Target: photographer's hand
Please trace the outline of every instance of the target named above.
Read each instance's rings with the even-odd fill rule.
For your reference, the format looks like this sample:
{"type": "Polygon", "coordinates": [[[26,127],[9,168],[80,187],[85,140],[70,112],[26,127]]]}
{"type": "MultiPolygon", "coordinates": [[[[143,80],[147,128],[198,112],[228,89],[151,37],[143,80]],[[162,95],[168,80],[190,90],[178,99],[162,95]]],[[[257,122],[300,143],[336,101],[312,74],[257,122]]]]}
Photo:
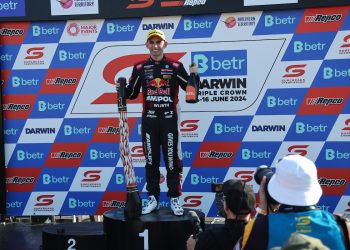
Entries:
{"type": "Polygon", "coordinates": [[[197,239],[194,239],[192,234],[188,239],[186,243],[187,249],[188,250],[194,250],[195,248],[195,244],[196,246],[197,239]]]}
{"type": "Polygon", "coordinates": [[[265,191],[266,181],[266,176],[264,176],[260,184],[259,193],[259,205],[257,209],[257,213],[264,215],[267,215],[268,207],[268,205],[265,191]]]}

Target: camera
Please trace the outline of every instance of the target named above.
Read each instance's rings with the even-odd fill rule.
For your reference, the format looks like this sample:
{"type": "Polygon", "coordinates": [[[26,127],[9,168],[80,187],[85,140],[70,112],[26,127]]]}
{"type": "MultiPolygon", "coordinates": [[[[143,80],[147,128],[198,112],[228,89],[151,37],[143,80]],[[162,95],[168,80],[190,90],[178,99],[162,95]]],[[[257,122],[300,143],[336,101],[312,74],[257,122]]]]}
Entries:
{"type": "Polygon", "coordinates": [[[263,165],[258,167],[254,175],[254,179],[257,184],[260,185],[262,180],[264,176],[266,176],[266,180],[265,191],[267,202],[270,204],[278,204],[278,202],[271,197],[267,189],[268,183],[273,175],[274,175],[274,173],[272,169],[265,165],[263,165]]]}

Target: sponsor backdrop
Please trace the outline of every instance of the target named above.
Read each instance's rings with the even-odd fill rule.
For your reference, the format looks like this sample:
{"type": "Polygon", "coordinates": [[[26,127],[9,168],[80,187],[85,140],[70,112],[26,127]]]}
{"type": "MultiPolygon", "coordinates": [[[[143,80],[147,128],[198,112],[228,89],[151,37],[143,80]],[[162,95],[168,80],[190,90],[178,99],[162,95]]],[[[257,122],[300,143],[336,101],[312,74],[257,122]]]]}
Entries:
{"type": "MultiPolygon", "coordinates": [[[[114,84],[117,77],[129,77],[133,64],[149,56],[144,44],[146,32],[153,28],[163,29],[170,43],[166,51],[168,56],[181,61],[187,66],[194,60],[198,65],[201,82],[198,105],[184,103],[184,92],[180,93],[182,111],[179,127],[182,136],[183,188],[182,202],[186,208],[201,209],[207,216],[217,216],[214,195],[211,191],[211,184],[233,178],[245,181],[257,192],[258,186],[253,179],[255,168],[262,164],[274,166],[277,160],[288,154],[301,154],[316,162],[324,194],[319,204],[322,209],[343,214],[350,213],[350,6],[280,11],[266,11],[199,15],[75,21],[1,23],[0,34],[1,38],[0,57],[2,68],[4,127],[6,155],[7,215],[101,214],[107,210],[125,206],[125,183],[119,149],[119,125],[114,84]]],[[[135,100],[128,102],[131,152],[143,203],[146,199],[144,158],[140,133],[141,96],[135,100]]],[[[161,163],[161,202],[163,206],[170,206],[166,193],[165,168],[161,163]]]]}

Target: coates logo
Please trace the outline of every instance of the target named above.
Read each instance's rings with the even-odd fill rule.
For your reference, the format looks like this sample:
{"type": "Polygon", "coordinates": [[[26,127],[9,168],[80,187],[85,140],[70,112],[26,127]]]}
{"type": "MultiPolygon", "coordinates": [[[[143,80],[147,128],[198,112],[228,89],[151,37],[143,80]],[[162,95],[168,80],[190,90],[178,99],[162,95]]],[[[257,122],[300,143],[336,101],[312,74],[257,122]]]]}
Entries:
{"type": "Polygon", "coordinates": [[[44,54],[43,49],[44,51],[45,47],[33,47],[35,48],[30,48],[26,50],[27,56],[23,59],[25,59],[24,64],[25,65],[42,65],[45,63],[44,60],[40,60],[38,59],[43,58],[44,54]]]}
{"type": "Polygon", "coordinates": [[[82,182],[95,182],[101,179],[100,173],[103,171],[99,170],[88,170],[90,171],[85,171],[83,174],[83,176],[86,178],[82,179],[82,182]]]}
{"type": "Polygon", "coordinates": [[[79,35],[80,33],[82,36],[86,36],[94,34],[98,34],[98,29],[96,24],[80,24],[73,22],[74,23],[70,23],[67,27],[66,30],[68,34],[69,35],[74,37],[79,35]]]}
{"type": "Polygon", "coordinates": [[[203,142],[193,162],[193,167],[229,167],[232,162],[235,155],[238,150],[240,143],[236,142],[215,142],[217,143],[211,142],[203,142]],[[229,151],[226,149],[230,149],[229,151]]]}
{"type": "Polygon", "coordinates": [[[33,206],[37,207],[33,209],[35,210],[33,211],[53,211],[54,209],[53,207],[49,208],[47,207],[54,203],[54,201],[53,199],[55,195],[39,195],[36,199],[37,203],[33,206]]]}
{"type": "MultiPolygon", "coordinates": [[[[192,7],[198,5],[205,5],[206,1],[207,0],[187,0],[183,1],[175,0],[168,0],[164,1],[160,1],[160,6],[163,7],[173,7],[190,6],[192,7]]],[[[152,6],[155,2],[155,0],[148,0],[144,1],[136,1],[139,3],[133,3],[129,4],[126,8],[128,9],[132,9],[147,8],[152,6]]]]}
{"type": "Polygon", "coordinates": [[[249,182],[253,180],[254,172],[256,171],[250,170],[241,170],[243,171],[239,171],[234,174],[234,177],[243,182],[249,182]]]}
{"type": "Polygon", "coordinates": [[[346,35],[343,39],[343,43],[344,42],[340,47],[339,50],[339,54],[350,54],[350,35],[346,35]]]}
{"type": "Polygon", "coordinates": [[[181,136],[185,138],[191,138],[198,137],[198,135],[199,135],[197,131],[199,126],[199,124],[198,126],[199,120],[185,120],[180,123],[180,128],[181,136]]]}
{"type": "Polygon", "coordinates": [[[308,152],[306,149],[310,146],[308,145],[293,145],[289,147],[288,146],[288,150],[289,154],[287,155],[293,155],[298,154],[302,156],[306,156],[308,152]]]}
{"type": "Polygon", "coordinates": [[[305,100],[298,112],[298,114],[339,114],[343,108],[350,94],[350,87],[339,87],[335,88],[310,88],[305,98],[305,100]],[[315,105],[317,108],[316,110],[315,105]]]}
{"type": "Polygon", "coordinates": [[[305,78],[303,78],[301,77],[305,74],[305,70],[306,64],[299,64],[297,65],[291,65],[286,67],[285,70],[286,74],[284,74],[282,80],[282,84],[288,84],[301,83],[305,83],[305,78]]]}
{"type": "Polygon", "coordinates": [[[346,126],[342,128],[341,135],[343,137],[349,137],[350,135],[350,118],[346,120],[344,121],[346,122],[344,122],[346,126]]]}
{"type": "Polygon", "coordinates": [[[189,208],[198,207],[202,204],[202,200],[203,196],[199,195],[197,196],[187,196],[184,198],[184,202],[183,207],[185,208],[189,208]]]}

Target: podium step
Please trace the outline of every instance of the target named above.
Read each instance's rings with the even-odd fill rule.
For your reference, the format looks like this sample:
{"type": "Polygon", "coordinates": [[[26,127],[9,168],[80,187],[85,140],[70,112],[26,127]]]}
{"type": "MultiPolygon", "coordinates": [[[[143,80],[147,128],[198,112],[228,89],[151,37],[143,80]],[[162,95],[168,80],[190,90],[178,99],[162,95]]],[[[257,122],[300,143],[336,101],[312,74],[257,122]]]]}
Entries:
{"type": "Polygon", "coordinates": [[[59,250],[66,249],[87,250],[106,249],[106,238],[103,229],[103,224],[100,222],[83,222],[79,223],[71,223],[55,224],[44,227],[42,231],[42,250],[59,250]]]}
{"type": "MultiPolygon", "coordinates": [[[[153,250],[186,250],[186,241],[193,231],[193,219],[189,214],[190,209],[185,209],[184,216],[175,216],[170,208],[166,207],[161,207],[159,211],[145,215],[141,215],[139,219],[135,220],[126,220],[124,216],[124,210],[122,209],[111,210],[104,213],[103,226],[106,237],[107,250],[142,250],[146,249],[153,250]]],[[[204,213],[196,211],[203,227],[204,225],[204,213]]]]}

